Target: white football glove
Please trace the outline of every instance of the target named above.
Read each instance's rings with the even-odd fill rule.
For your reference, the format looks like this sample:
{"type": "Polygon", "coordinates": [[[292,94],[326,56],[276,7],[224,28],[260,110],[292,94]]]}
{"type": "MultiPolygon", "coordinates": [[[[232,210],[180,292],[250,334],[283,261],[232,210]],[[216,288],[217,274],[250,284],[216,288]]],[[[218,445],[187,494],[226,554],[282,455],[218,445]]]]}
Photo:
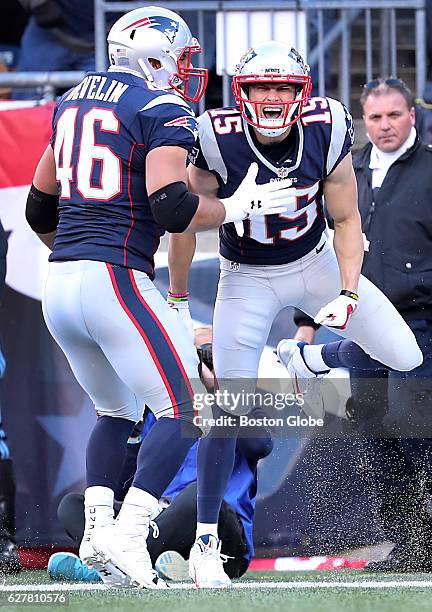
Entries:
{"type": "MultiPolygon", "coordinates": [[[[281,180],[258,185],[256,183],[256,179],[258,172],[258,164],[254,161],[250,166],[245,177],[237,189],[232,196],[221,200],[226,210],[226,215],[224,223],[237,222],[255,216],[263,216],[267,214],[277,214],[287,211],[287,197],[292,194],[292,180],[288,178],[281,180]]],[[[239,224],[235,224],[237,229],[239,224]]]]}
{"type": "Polygon", "coordinates": [[[352,297],[347,295],[342,294],[321,309],[315,317],[314,320],[315,323],[338,329],[345,329],[352,315],[358,304],[358,295],[351,293],[352,297]]]}
{"type": "Polygon", "coordinates": [[[173,309],[177,311],[182,322],[186,330],[189,337],[193,344],[195,341],[195,335],[193,323],[190,312],[189,307],[188,298],[177,298],[173,297],[168,294],[167,299],[167,304],[173,309]]]}

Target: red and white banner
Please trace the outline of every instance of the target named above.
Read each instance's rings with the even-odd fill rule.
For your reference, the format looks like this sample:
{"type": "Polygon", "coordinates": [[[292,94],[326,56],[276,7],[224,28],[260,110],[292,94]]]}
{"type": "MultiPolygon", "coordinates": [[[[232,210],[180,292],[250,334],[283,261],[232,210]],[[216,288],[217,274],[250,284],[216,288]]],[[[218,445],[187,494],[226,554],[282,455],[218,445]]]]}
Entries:
{"type": "Polygon", "coordinates": [[[6,284],[20,293],[40,300],[42,286],[46,273],[48,251],[31,230],[25,219],[25,206],[28,192],[38,162],[49,141],[51,133],[51,122],[54,106],[53,102],[40,105],[30,102],[5,102],[0,105],[0,218],[6,231],[12,233],[9,237],[6,284]]]}
{"type": "Polygon", "coordinates": [[[313,556],[311,557],[285,557],[271,558],[253,559],[249,567],[249,571],[280,571],[285,572],[302,571],[312,571],[344,569],[363,569],[367,561],[360,559],[355,559],[343,557],[325,556],[313,556]]]}

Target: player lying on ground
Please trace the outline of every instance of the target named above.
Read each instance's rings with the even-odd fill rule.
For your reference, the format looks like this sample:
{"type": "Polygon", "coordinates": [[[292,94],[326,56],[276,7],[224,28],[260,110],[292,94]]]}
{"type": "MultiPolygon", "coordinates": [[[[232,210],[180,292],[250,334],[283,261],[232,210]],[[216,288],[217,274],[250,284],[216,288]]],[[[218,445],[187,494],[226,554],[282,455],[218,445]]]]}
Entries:
{"type": "MultiPolygon", "coordinates": [[[[259,165],[257,183],[291,179],[286,212],[224,225],[220,230],[221,271],[214,315],[214,354],[215,372],[220,388],[254,390],[259,361],[275,316],[285,306],[297,306],[323,324],[336,329],[346,339],[323,346],[310,346],[283,340],[278,347],[279,359],[288,369],[297,392],[305,393],[305,401],[310,405],[320,401],[314,381],[332,367],[371,369],[386,367],[409,371],[422,363],[422,354],[411,331],[383,293],[360,274],[363,255],[363,243],[357,201],[356,183],[350,153],[353,137],[352,119],[346,108],[338,101],[330,98],[310,98],[311,84],[308,67],[295,49],[277,42],[267,42],[250,49],[242,58],[233,79],[233,89],[238,106],[207,111],[199,119],[199,146],[192,153],[188,176],[191,190],[206,197],[230,197],[238,188],[252,162],[259,165]],[[323,208],[323,198],[335,225],[334,248],[328,243],[323,208]]],[[[202,536],[218,539],[217,524],[221,501],[233,464],[236,441],[233,427],[225,435],[215,428],[199,447],[197,542],[191,554],[191,572],[199,575],[203,567],[199,553],[202,536]]],[[[195,237],[189,234],[170,236],[170,290],[177,295],[187,291],[188,272],[195,248],[195,237]]],[[[230,586],[221,562],[212,576],[200,576],[203,583],[230,586]]]]}
{"type": "Polygon", "coordinates": [[[194,422],[193,383],[203,390],[198,378],[196,351],[175,310],[169,307],[152,282],[154,275],[154,256],[163,232],[199,231],[270,210],[282,211],[286,184],[255,185],[256,166],[252,167],[236,196],[225,201],[189,193],[186,186],[186,156],[195,143],[196,119],[186,100],[197,101],[204,93],[207,71],[191,67],[191,56],[201,50],[185,22],[174,12],[156,7],[144,7],[123,15],[113,26],[108,36],[110,67],[106,72],[87,74],[83,81],[62,96],[54,110],[52,138],[39,163],[27,201],[26,216],[31,227],[52,250],[43,299],[44,318],[52,335],[64,352],[76,378],[91,399],[99,416],[86,448],[87,484],[85,495],[86,527],[79,554],[85,563],[103,571],[104,580],[114,585],[133,582],[149,589],[167,588],[153,570],[146,546],[150,518],[165,488],[177,472],[191,446],[203,432],[194,422]],[[148,405],[158,420],[141,446],[137,470],[116,522],[113,518],[113,499],[130,434],[142,416],[144,405],[148,405]],[[198,79],[197,91],[192,91],[192,78],[198,79]]]}

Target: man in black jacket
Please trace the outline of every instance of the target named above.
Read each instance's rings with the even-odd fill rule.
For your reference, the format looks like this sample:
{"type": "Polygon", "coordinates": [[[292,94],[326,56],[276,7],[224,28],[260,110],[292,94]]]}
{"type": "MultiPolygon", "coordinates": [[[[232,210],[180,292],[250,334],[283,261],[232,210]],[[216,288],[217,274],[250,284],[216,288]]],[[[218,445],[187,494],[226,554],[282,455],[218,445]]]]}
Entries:
{"type": "Polygon", "coordinates": [[[415,128],[414,100],[411,92],[400,79],[377,79],[365,85],[361,100],[364,120],[370,142],[353,159],[358,186],[358,199],[364,235],[365,251],[362,273],[382,290],[396,307],[412,330],[424,355],[423,365],[409,372],[383,371],[351,371],[352,397],[347,406],[347,413],[368,438],[366,459],[376,485],[383,529],[387,538],[396,544],[386,561],[368,562],[367,569],[371,571],[432,571],[432,523],[427,506],[430,493],[430,480],[432,473],[432,451],[430,406],[432,394],[432,146],[424,144],[419,138],[415,128]]]}

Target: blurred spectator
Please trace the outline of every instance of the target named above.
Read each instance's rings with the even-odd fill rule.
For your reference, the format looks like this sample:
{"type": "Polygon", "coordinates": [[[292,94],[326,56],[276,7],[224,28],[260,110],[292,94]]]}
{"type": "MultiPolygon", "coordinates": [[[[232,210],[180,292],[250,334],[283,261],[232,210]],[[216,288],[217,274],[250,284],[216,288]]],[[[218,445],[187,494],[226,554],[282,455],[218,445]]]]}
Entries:
{"type": "MultiPolygon", "coordinates": [[[[38,71],[75,70],[90,71],[95,69],[94,46],[94,3],[90,0],[19,0],[20,4],[32,14],[21,41],[21,55],[17,71],[38,71]]],[[[40,92],[28,89],[22,89],[13,91],[13,97],[22,99],[40,97],[40,92]]]]}
{"type": "MultiPolygon", "coordinates": [[[[2,424],[0,411],[0,574],[18,573],[21,568],[20,562],[14,539],[15,531],[15,485],[12,460],[10,458],[6,437],[2,424]]],[[[5,284],[7,243],[6,234],[0,221],[0,300],[1,300],[5,284]]],[[[0,347],[0,379],[3,375],[5,370],[5,360],[0,347]]]]}
{"type": "Polygon", "coordinates": [[[347,406],[347,414],[368,437],[366,461],[376,485],[382,525],[386,537],[396,544],[386,561],[368,562],[367,569],[371,571],[403,572],[432,570],[432,523],[427,506],[430,495],[430,479],[432,464],[432,440],[424,437],[408,437],[406,428],[409,421],[427,425],[432,385],[432,208],[430,204],[432,147],[423,143],[414,126],[415,119],[414,102],[411,91],[398,79],[376,79],[365,86],[361,99],[363,117],[370,142],[354,158],[354,167],[358,184],[359,204],[365,241],[365,256],[362,273],[383,291],[396,307],[412,330],[424,355],[424,364],[409,372],[383,371],[351,372],[352,397],[347,406]]]}
{"type": "Polygon", "coordinates": [[[28,15],[22,6],[20,5],[19,0],[2,0],[1,4],[2,10],[2,17],[0,21],[0,57],[2,62],[9,68],[15,67],[19,59],[19,51],[21,38],[28,21],[28,15]]]}
{"type": "MultiPolygon", "coordinates": [[[[0,73],[14,70],[19,60],[20,48],[20,41],[28,19],[27,13],[21,6],[17,0],[2,0],[2,17],[0,21],[0,73]]],[[[10,88],[0,87],[0,99],[10,98],[10,88]]]]}

